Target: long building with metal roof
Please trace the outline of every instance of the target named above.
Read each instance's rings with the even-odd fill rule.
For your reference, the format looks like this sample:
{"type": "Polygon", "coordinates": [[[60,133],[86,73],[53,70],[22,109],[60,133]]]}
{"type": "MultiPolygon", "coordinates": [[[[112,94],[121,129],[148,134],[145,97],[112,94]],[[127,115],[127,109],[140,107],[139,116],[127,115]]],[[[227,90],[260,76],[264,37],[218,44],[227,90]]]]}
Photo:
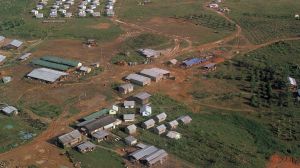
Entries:
{"type": "Polygon", "coordinates": [[[55,63],[42,60],[38,59],[34,59],[36,60],[31,61],[32,64],[44,67],[58,70],[63,71],[68,71],[66,70],[70,69],[70,67],[65,65],[55,63]]]}
{"type": "Polygon", "coordinates": [[[63,72],[50,69],[46,68],[37,68],[39,69],[35,69],[27,75],[27,77],[41,80],[48,82],[51,82],[52,83],[56,81],[62,77],[63,76],[65,76],[69,74],[64,72],[63,72]]]}
{"type": "Polygon", "coordinates": [[[82,62],[81,64],[79,61],[67,59],[62,58],[54,56],[43,56],[45,57],[41,57],[41,61],[42,60],[55,63],[60,64],[62,64],[68,66],[74,67],[78,67],[82,66],[82,62]]]}

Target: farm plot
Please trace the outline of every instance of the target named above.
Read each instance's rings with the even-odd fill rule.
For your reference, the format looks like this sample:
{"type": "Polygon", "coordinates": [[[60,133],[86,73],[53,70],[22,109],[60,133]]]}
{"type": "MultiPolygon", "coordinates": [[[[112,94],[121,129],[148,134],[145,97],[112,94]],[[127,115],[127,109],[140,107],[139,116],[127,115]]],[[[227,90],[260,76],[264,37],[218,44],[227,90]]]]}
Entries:
{"type": "Polygon", "coordinates": [[[300,21],[295,19],[294,15],[299,12],[300,8],[300,1],[284,0],[279,2],[275,0],[267,1],[254,0],[250,1],[241,1],[229,0],[224,2],[224,5],[231,9],[229,16],[235,20],[243,29],[246,36],[252,43],[259,44],[272,40],[281,38],[285,38],[299,35],[300,31],[298,28],[300,25],[300,21]]]}

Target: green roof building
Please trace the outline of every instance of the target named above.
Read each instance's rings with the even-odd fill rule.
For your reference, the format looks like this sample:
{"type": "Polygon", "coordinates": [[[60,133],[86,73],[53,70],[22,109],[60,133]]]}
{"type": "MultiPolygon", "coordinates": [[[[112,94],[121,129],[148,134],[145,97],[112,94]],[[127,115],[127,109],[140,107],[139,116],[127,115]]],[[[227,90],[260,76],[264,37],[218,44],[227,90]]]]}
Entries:
{"type": "Polygon", "coordinates": [[[82,66],[82,63],[78,62],[80,61],[66,59],[54,56],[45,56],[40,59],[42,60],[55,63],[60,64],[61,64],[72,67],[78,67],[82,66]]]}
{"type": "Polygon", "coordinates": [[[65,65],[55,63],[42,60],[38,59],[36,59],[31,62],[32,64],[44,67],[53,69],[63,71],[68,71],[66,70],[70,69],[70,67],[65,65]]]}
{"type": "Polygon", "coordinates": [[[83,118],[85,121],[89,121],[100,117],[104,115],[109,113],[109,110],[107,109],[103,109],[90,115],[83,118]]]}

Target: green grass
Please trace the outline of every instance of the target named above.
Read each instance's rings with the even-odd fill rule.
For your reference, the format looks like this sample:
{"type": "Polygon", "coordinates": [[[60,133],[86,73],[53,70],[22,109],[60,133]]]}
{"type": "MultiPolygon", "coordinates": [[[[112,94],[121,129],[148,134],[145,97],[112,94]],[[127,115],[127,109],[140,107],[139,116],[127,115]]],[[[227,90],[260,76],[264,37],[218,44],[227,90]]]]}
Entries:
{"type": "Polygon", "coordinates": [[[0,23],[0,34],[7,36],[10,36],[27,39],[44,38],[77,38],[81,39],[88,38],[93,38],[99,41],[106,41],[111,40],[119,36],[122,32],[119,26],[113,24],[109,19],[104,17],[100,18],[77,18],[67,19],[65,23],[42,23],[42,20],[38,20],[32,17],[29,12],[35,7],[36,2],[28,0],[4,0],[0,2],[0,16],[1,14],[0,23]],[[107,29],[98,29],[91,27],[96,25],[100,23],[107,23],[111,24],[111,27],[107,29]]]}
{"type": "Polygon", "coordinates": [[[224,2],[224,6],[230,7],[231,11],[228,15],[235,20],[243,29],[243,31],[249,40],[253,43],[257,44],[266,42],[274,39],[290,37],[299,35],[300,31],[299,28],[300,24],[300,20],[295,20],[294,15],[299,12],[300,8],[300,1],[290,0],[283,0],[279,1],[275,0],[264,1],[258,0],[253,0],[249,1],[245,0],[228,0],[224,2]]]}
{"type": "Polygon", "coordinates": [[[95,151],[84,154],[82,154],[74,150],[69,151],[70,156],[72,159],[73,163],[80,162],[81,162],[81,167],[83,168],[87,168],[104,167],[122,168],[124,167],[123,162],[121,157],[114,153],[103,149],[98,148],[95,151]]]}
{"type": "Polygon", "coordinates": [[[225,111],[208,109],[204,109],[202,113],[191,113],[187,106],[168,97],[160,94],[156,94],[151,98],[154,114],[164,111],[168,114],[168,120],[172,120],[183,114],[187,114],[191,116],[193,120],[191,124],[185,126],[181,126],[176,130],[182,134],[183,138],[179,140],[170,140],[163,136],[159,136],[155,134],[150,130],[141,130],[138,138],[147,143],[155,145],[165,149],[169,152],[174,154],[183,159],[201,167],[264,167],[267,158],[275,152],[281,152],[286,153],[286,146],[273,136],[271,132],[266,125],[260,123],[255,119],[241,114],[225,111]]]}
{"type": "Polygon", "coordinates": [[[11,149],[19,146],[29,141],[36,136],[42,130],[46,128],[46,125],[42,123],[38,120],[33,120],[24,114],[21,116],[10,117],[0,114],[0,153],[7,151],[11,149]],[[29,133],[33,135],[33,137],[28,139],[23,139],[22,131],[24,133],[29,133]]]}
{"type": "Polygon", "coordinates": [[[63,109],[61,106],[50,104],[47,102],[44,101],[42,102],[35,103],[30,105],[30,110],[36,114],[40,116],[45,117],[54,118],[58,116],[62,113],[63,109]]]}

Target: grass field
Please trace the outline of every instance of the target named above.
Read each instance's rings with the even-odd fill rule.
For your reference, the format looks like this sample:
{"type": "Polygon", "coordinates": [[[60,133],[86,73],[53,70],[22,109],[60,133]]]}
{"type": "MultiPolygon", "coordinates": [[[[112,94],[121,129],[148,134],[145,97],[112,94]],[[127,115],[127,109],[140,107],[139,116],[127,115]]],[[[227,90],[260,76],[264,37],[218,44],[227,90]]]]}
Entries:
{"type": "Polygon", "coordinates": [[[254,0],[249,1],[247,0],[228,0],[224,2],[224,6],[230,7],[231,11],[228,15],[235,20],[243,29],[243,31],[249,40],[253,43],[257,44],[266,42],[273,39],[284,38],[292,36],[298,36],[300,33],[299,27],[300,25],[300,20],[295,20],[294,15],[299,12],[300,8],[300,1],[290,0],[280,0],[282,1],[272,0],[268,1],[254,0]]]}
{"type": "Polygon", "coordinates": [[[80,162],[81,162],[81,167],[84,168],[106,167],[118,168],[122,168],[124,167],[123,162],[121,157],[120,157],[116,154],[99,148],[94,151],[89,153],[83,154],[80,153],[74,150],[69,150],[70,158],[72,158],[73,163],[80,162]]]}
{"type": "Polygon", "coordinates": [[[36,136],[42,130],[47,126],[37,120],[32,120],[23,114],[22,116],[10,117],[0,114],[0,153],[7,151],[11,149],[19,146],[29,141],[36,136]]]}
{"type": "Polygon", "coordinates": [[[12,0],[8,1],[6,0],[0,2],[0,16],[1,14],[0,23],[0,34],[7,36],[9,36],[27,39],[42,38],[77,38],[81,39],[88,38],[92,38],[96,39],[100,41],[106,41],[111,40],[119,36],[123,32],[119,27],[115,25],[108,19],[104,17],[100,18],[77,18],[67,19],[65,23],[42,23],[42,20],[38,20],[32,17],[29,12],[34,8],[36,2],[28,0],[12,0]],[[107,29],[99,29],[92,27],[100,23],[107,23],[111,26],[107,29]]]}
{"type": "Polygon", "coordinates": [[[168,114],[168,121],[175,119],[180,115],[187,114],[191,116],[193,120],[192,123],[186,126],[181,126],[176,130],[182,134],[183,138],[177,141],[167,139],[166,137],[157,135],[150,130],[141,130],[138,138],[147,143],[155,145],[165,149],[169,152],[174,154],[183,159],[201,167],[264,167],[266,159],[275,152],[281,152],[286,153],[287,146],[275,137],[271,132],[266,125],[260,123],[254,118],[238,113],[231,112],[223,110],[203,109],[202,113],[191,113],[187,106],[168,97],[158,94],[156,94],[151,100],[154,112],[156,114],[163,111],[168,114]]]}
{"type": "Polygon", "coordinates": [[[39,103],[35,103],[31,105],[30,106],[30,110],[36,114],[40,116],[45,117],[54,118],[58,116],[62,113],[63,110],[61,106],[58,106],[50,104],[47,102],[37,102],[39,103]]]}

